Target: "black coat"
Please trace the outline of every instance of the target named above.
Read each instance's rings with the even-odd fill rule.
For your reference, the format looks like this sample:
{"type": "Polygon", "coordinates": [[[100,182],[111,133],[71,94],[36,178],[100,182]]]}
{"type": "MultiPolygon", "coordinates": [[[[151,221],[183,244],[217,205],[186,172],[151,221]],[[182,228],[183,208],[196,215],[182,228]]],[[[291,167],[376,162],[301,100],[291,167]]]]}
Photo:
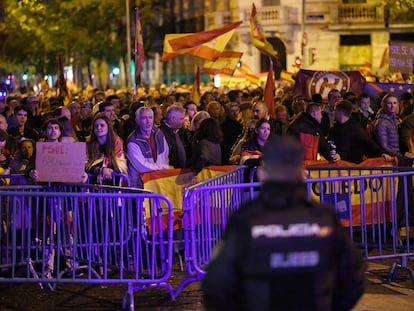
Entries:
{"type": "Polygon", "coordinates": [[[368,134],[366,130],[362,127],[358,121],[351,117],[349,120],[341,124],[335,123],[329,134],[329,140],[334,141],[338,152],[342,160],[354,163],[359,163],[363,161],[364,157],[379,157],[384,152],[368,134]]]}
{"type": "Polygon", "coordinates": [[[236,142],[238,138],[243,132],[243,124],[237,120],[231,119],[227,117],[226,118],[221,125],[221,127],[223,134],[223,140],[221,144],[222,160],[222,164],[228,164],[229,156],[230,158],[231,149],[236,142]]]}

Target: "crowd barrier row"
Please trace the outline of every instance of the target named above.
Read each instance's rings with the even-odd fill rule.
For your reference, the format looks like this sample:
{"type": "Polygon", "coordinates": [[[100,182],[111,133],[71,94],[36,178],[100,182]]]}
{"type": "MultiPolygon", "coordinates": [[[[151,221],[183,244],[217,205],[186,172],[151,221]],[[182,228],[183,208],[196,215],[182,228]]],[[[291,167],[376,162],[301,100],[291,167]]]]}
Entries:
{"type": "MultiPolygon", "coordinates": [[[[414,206],[412,180],[414,173],[413,169],[404,169],[393,166],[379,159],[366,162],[383,166],[341,166],[343,162],[330,166],[321,167],[311,166],[307,167],[307,175],[305,179],[309,199],[333,206],[352,240],[362,249],[367,260],[391,260],[390,271],[388,277],[389,282],[394,279],[399,269],[406,269],[414,282],[414,273],[408,264],[410,259],[414,258],[414,253],[411,245],[410,230],[414,225],[414,206]]],[[[190,282],[199,281],[203,277],[216,245],[220,241],[228,220],[234,211],[238,209],[243,202],[255,198],[262,184],[250,182],[237,184],[225,183],[210,185],[196,185],[187,189],[184,198],[184,213],[186,270],[189,276],[180,286],[179,290],[190,282]]],[[[253,173],[246,175],[252,177],[253,173]]]]}
{"type": "MultiPolygon", "coordinates": [[[[146,288],[165,287],[174,299],[189,283],[202,280],[215,247],[223,235],[229,217],[247,200],[254,198],[260,189],[261,183],[244,183],[246,167],[238,166],[224,169],[212,168],[208,179],[190,186],[180,183],[175,189],[175,197],[171,198],[166,191],[157,192],[157,181],[167,188],[165,177],[175,184],[188,172],[179,172],[146,179],[144,183],[152,183],[152,192],[122,187],[111,187],[70,184],[57,184],[46,186],[9,186],[0,188],[2,224],[0,256],[1,282],[30,282],[51,286],[58,283],[92,283],[101,284],[124,283],[129,286],[123,304],[132,310],[134,305],[134,291],[146,288]],[[170,284],[173,262],[173,251],[182,250],[184,254],[184,264],[187,277],[174,289],[170,284]],[[53,273],[49,273],[49,262],[54,264],[53,273]]],[[[391,260],[389,280],[393,279],[399,268],[408,270],[414,280],[414,275],[408,264],[414,255],[409,234],[414,221],[412,178],[413,170],[401,171],[392,166],[358,167],[343,167],[338,166],[308,167],[306,182],[309,199],[334,206],[351,239],[362,249],[367,260],[391,260]]]]}
{"type": "Polygon", "coordinates": [[[169,199],[162,195],[135,189],[105,186],[96,186],[81,184],[56,184],[48,186],[17,186],[1,187],[0,192],[1,203],[0,208],[2,227],[0,234],[0,282],[28,282],[37,283],[42,287],[47,286],[53,289],[57,283],[116,284],[127,284],[128,288],[124,300],[124,306],[134,311],[134,291],[145,288],[165,287],[173,297],[173,289],[168,282],[171,275],[172,263],[172,205],[169,199]],[[166,230],[161,230],[166,215],[169,222],[166,230]]]}

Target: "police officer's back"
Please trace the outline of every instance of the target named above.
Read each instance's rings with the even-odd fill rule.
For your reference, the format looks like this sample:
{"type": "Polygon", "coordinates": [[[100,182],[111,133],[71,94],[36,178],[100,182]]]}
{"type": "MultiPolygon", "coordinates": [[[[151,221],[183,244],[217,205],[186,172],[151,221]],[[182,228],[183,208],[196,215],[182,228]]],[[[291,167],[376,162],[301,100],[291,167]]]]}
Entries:
{"type": "Polygon", "coordinates": [[[363,293],[364,275],[364,263],[362,257],[355,249],[351,241],[337,219],[333,208],[308,201],[304,184],[302,167],[303,147],[290,136],[281,136],[270,140],[265,146],[263,158],[263,167],[258,174],[263,177],[264,183],[258,198],[248,203],[233,215],[227,228],[224,240],[210,264],[203,282],[203,286],[206,310],[244,310],[327,311],[350,310],[363,293]]]}

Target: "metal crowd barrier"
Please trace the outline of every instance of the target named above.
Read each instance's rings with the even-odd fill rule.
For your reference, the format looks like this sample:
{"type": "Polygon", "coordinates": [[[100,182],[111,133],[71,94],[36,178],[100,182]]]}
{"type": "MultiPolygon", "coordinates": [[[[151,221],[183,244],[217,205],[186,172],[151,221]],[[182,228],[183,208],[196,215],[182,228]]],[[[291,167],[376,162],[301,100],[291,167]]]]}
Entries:
{"type": "Polygon", "coordinates": [[[196,184],[186,189],[183,196],[183,212],[184,246],[185,267],[189,277],[180,284],[175,293],[176,297],[189,283],[201,280],[203,273],[204,265],[207,264],[211,257],[213,248],[221,237],[229,216],[239,207],[241,203],[247,199],[246,195],[238,185],[243,182],[245,166],[239,166],[234,169],[210,179],[196,184]],[[204,191],[207,189],[222,189],[222,191],[204,191]]]}
{"type": "Polygon", "coordinates": [[[363,249],[365,258],[369,260],[388,260],[392,262],[388,276],[388,281],[394,280],[400,268],[408,271],[412,281],[414,282],[414,272],[408,264],[410,260],[414,258],[414,250],[411,244],[414,237],[411,232],[414,226],[414,192],[413,183],[414,169],[404,167],[360,167],[356,168],[342,167],[309,167],[307,183],[309,198],[320,202],[327,203],[334,206],[340,219],[347,230],[351,239],[363,249]]]}
{"type": "MultiPolygon", "coordinates": [[[[34,184],[34,182],[24,174],[2,174],[4,175],[0,175],[0,186],[25,185],[32,184],[34,184]]],[[[129,187],[131,186],[130,181],[128,175],[127,175],[123,173],[113,173],[112,176],[111,185],[116,186],[125,187],[129,187]]],[[[92,175],[90,173],[88,176],[88,182],[87,182],[89,185],[89,180],[92,175]]]]}
{"type": "Polygon", "coordinates": [[[0,282],[9,283],[29,282],[37,283],[42,287],[49,286],[52,290],[57,283],[127,284],[128,288],[123,302],[130,310],[134,309],[134,291],[146,288],[166,287],[173,298],[173,289],[168,282],[172,268],[172,206],[170,200],[165,196],[131,188],[77,184],[53,184],[48,186],[14,186],[0,188],[0,208],[2,225],[0,233],[0,282]]]}
{"type": "MultiPolygon", "coordinates": [[[[399,268],[408,270],[414,282],[414,274],[408,265],[408,261],[414,257],[414,253],[411,244],[410,228],[414,226],[413,190],[412,186],[413,170],[399,171],[394,167],[357,168],[319,167],[312,167],[305,181],[309,199],[333,206],[352,240],[361,247],[367,260],[393,260],[388,278],[390,282],[395,276],[399,268]],[[314,177],[311,171],[317,172],[314,177]]],[[[188,188],[184,198],[185,257],[188,276],[177,289],[177,294],[189,283],[201,280],[215,248],[222,236],[229,218],[240,206],[244,202],[254,197],[261,185],[260,183],[241,183],[229,182],[221,183],[217,182],[209,184],[208,183],[188,188]]]]}

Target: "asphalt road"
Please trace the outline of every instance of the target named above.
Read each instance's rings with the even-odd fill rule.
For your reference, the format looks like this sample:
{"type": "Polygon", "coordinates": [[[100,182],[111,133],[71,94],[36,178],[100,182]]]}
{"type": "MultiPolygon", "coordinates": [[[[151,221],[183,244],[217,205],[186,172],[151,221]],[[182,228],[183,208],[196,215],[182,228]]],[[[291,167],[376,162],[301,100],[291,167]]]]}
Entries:
{"type": "MultiPolygon", "coordinates": [[[[10,284],[0,283],[0,310],[5,311],[20,310],[18,311],[57,310],[86,311],[105,310],[111,311],[122,310],[122,299],[127,289],[126,285],[110,285],[106,286],[62,284],[57,286],[55,292],[47,289],[41,290],[37,284],[10,284]]],[[[386,282],[390,265],[379,263],[370,263],[366,275],[366,292],[353,310],[354,311],[412,311],[414,304],[414,284],[406,270],[401,269],[392,283],[386,282]]],[[[202,300],[202,293],[200,289],[200,283],[192,283],[172,302],[168,290],[155,288],[136,292],[134,296],[136,310],[154,311],[158,310],[189,311],[203,311],[202,300]]],[[[171,279],[172,285],[176,286],[183,278],[183,273],[175,272],[171,279]]]]}

